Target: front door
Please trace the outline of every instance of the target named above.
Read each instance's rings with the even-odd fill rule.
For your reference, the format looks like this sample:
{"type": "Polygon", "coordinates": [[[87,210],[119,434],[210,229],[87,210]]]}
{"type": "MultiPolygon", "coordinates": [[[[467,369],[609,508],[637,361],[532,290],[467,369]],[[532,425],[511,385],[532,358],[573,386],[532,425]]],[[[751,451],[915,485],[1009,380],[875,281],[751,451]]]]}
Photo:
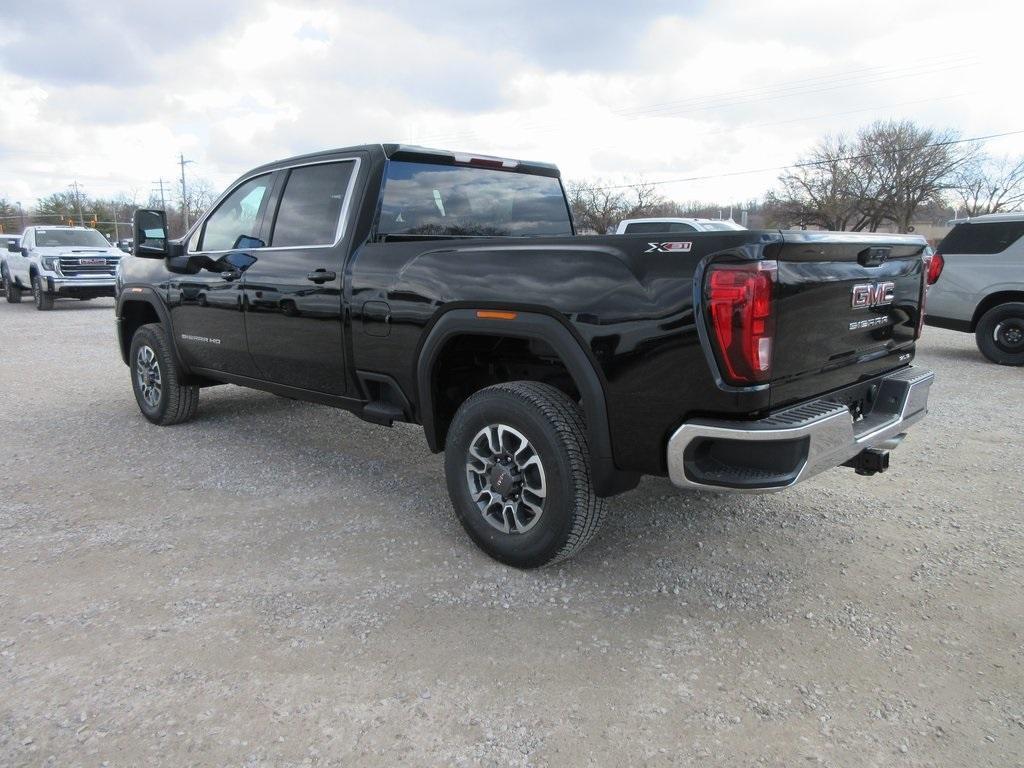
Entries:
{"type": "Polygon", "coordinates": [[[246,301],[245,325],[250,354],[263,379],[276,383],[334,395],[346,395],[347,389],[343,336],[342,295],[344,260],[345,218],[356,175],[357,160],[341,160],[295,167],[287,171],[271,226],[269,247],[260,254],[258,259],[244,274],[246,301]]]}
{"type": "Polygon", "coordinates": [[[188,253],[190,263],[199,268],[192,274],[173,274],[168,282],[168,301],[176,344],[185,363],[191,367],[204,368],[257,378],[258,373],[249,354],[245,335],[243,279],[246,270],[259,259],[264,243],[261,239],[263,217],[270,195],[272,174],[266,174],[246,181],[237,186],[208,217],[194,240],[196,247],[188,253]]]}

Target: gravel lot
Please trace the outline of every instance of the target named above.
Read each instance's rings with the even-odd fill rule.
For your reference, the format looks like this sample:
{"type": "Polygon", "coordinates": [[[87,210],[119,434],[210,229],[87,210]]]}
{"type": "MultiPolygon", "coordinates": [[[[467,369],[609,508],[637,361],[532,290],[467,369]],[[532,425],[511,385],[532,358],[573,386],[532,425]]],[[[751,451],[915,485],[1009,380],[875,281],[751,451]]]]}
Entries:
{"type": "Polygon", "coordinates": [[[465,538],[447,504],[440,457],[430,454],[417,427],[382,429],[338,411],[232,387],[204,390],[198,419],[173,429],[153,427],[138,414],[113,338],[112,301],[60,302],[52,313],[0,304],[0,765],[644,765],[1019,766],[1024,764],[1024,542],[1021,416],[1024,371],[987,364],[969,336],[929,328],[917,361],[938,371],[930,416],[894,455],[891,471],[869,480],[839,469],[782,494],[748,498],[677,492],[665,479],[646,479],[635,492],[611,500],[611,522],[581,557],[554,569],[519,573],[488,560],[465,538]]]}

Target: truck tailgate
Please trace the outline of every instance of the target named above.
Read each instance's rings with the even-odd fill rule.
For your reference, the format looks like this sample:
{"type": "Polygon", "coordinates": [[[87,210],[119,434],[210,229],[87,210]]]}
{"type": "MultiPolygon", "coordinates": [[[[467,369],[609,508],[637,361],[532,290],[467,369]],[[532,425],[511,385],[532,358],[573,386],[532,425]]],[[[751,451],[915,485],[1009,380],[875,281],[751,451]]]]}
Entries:
{"type": "Polygon", "coordinates": [[[776,325],[771,399],[773,408],[868,378],[910,362],[918,332],[923,290],[924,263],[922,255],[927,242],[918,236],[847,233],[783,232],[783,241],[777,252],[776,325]]]}

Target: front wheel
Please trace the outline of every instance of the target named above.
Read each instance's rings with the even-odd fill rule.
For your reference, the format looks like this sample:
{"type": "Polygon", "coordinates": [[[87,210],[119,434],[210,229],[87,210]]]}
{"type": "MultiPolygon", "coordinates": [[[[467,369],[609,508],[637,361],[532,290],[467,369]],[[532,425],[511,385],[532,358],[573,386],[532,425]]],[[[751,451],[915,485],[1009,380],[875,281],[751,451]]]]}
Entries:
{"type": "Polygon", "coordinates": [[[986,312],[978,323],[976,331],[976,341],[981,352],[991,361],[1002,365],[1019,366],[1024,365],[1024,302],[1009,302],[997,306],[986,312]]]}
{"type": "Polygon", "coordinates": [[[172,425],[190,420],[198,410],[199,386],[181,384],[182,372],[160,324],[154,323],[141,326],[132,337],[129,358],[133,389],[139,409],[148,420],[159,425],[172,425]]]}
{"type": "Polygon", "coordinates": [[[606,508],[604,500],[597,497],[593,488],[586,432],[580,407],[565,394],[550,385],[521,381],[492,386],[475,393],[459,407],[448,433],[445,452],[445,469],[449,495],[459,520],[471,539],[492,558],[509,565],[529,569],[571,558],[593,538],[602,523],[606,508]]]}
{"type": "Polygon", "coordinates": [[[13,280],[9,274],[5,264],[0,271],[0,280],[1,278],[5,289],[5,298],[8,303],[20,303],[22,299],[22,289],[13,280]]]}
{"type": "Polygon", "coordinates": [[[41,278],[37,275],[32,276],[32,283],[33,293],[36,309],[40,311],[48,311],[53,308],[54,298],[53,294],[44,290],[41,278]]]}

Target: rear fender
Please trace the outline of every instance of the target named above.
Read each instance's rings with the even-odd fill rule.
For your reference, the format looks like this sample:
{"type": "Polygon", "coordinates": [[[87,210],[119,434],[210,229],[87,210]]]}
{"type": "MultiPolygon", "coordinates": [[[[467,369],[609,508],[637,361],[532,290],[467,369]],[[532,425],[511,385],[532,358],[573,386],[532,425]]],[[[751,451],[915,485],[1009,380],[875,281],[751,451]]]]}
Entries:
{"type": "Polygon", "coordinates": [[[436,424],[432,387],[436,363],[447,342],[458,336],[466,334],[542,340],[554,350],[568,371],[581,396],[588,436],[592,474],[598,496],[610,496],[636,486],[640,474],[620,470],[615,467],[612,457],[611,440],[604,389],[595,364],[569,329],[553,317],[533,312],[516,312],[514,319],[478,319],[476,309],[453,309],[442,315],[426,336],[417,359],[416,374],[419,419],[423,426],[427,442],[432,451],[438,452],[444,449],[441,425],[436,424]]]}

